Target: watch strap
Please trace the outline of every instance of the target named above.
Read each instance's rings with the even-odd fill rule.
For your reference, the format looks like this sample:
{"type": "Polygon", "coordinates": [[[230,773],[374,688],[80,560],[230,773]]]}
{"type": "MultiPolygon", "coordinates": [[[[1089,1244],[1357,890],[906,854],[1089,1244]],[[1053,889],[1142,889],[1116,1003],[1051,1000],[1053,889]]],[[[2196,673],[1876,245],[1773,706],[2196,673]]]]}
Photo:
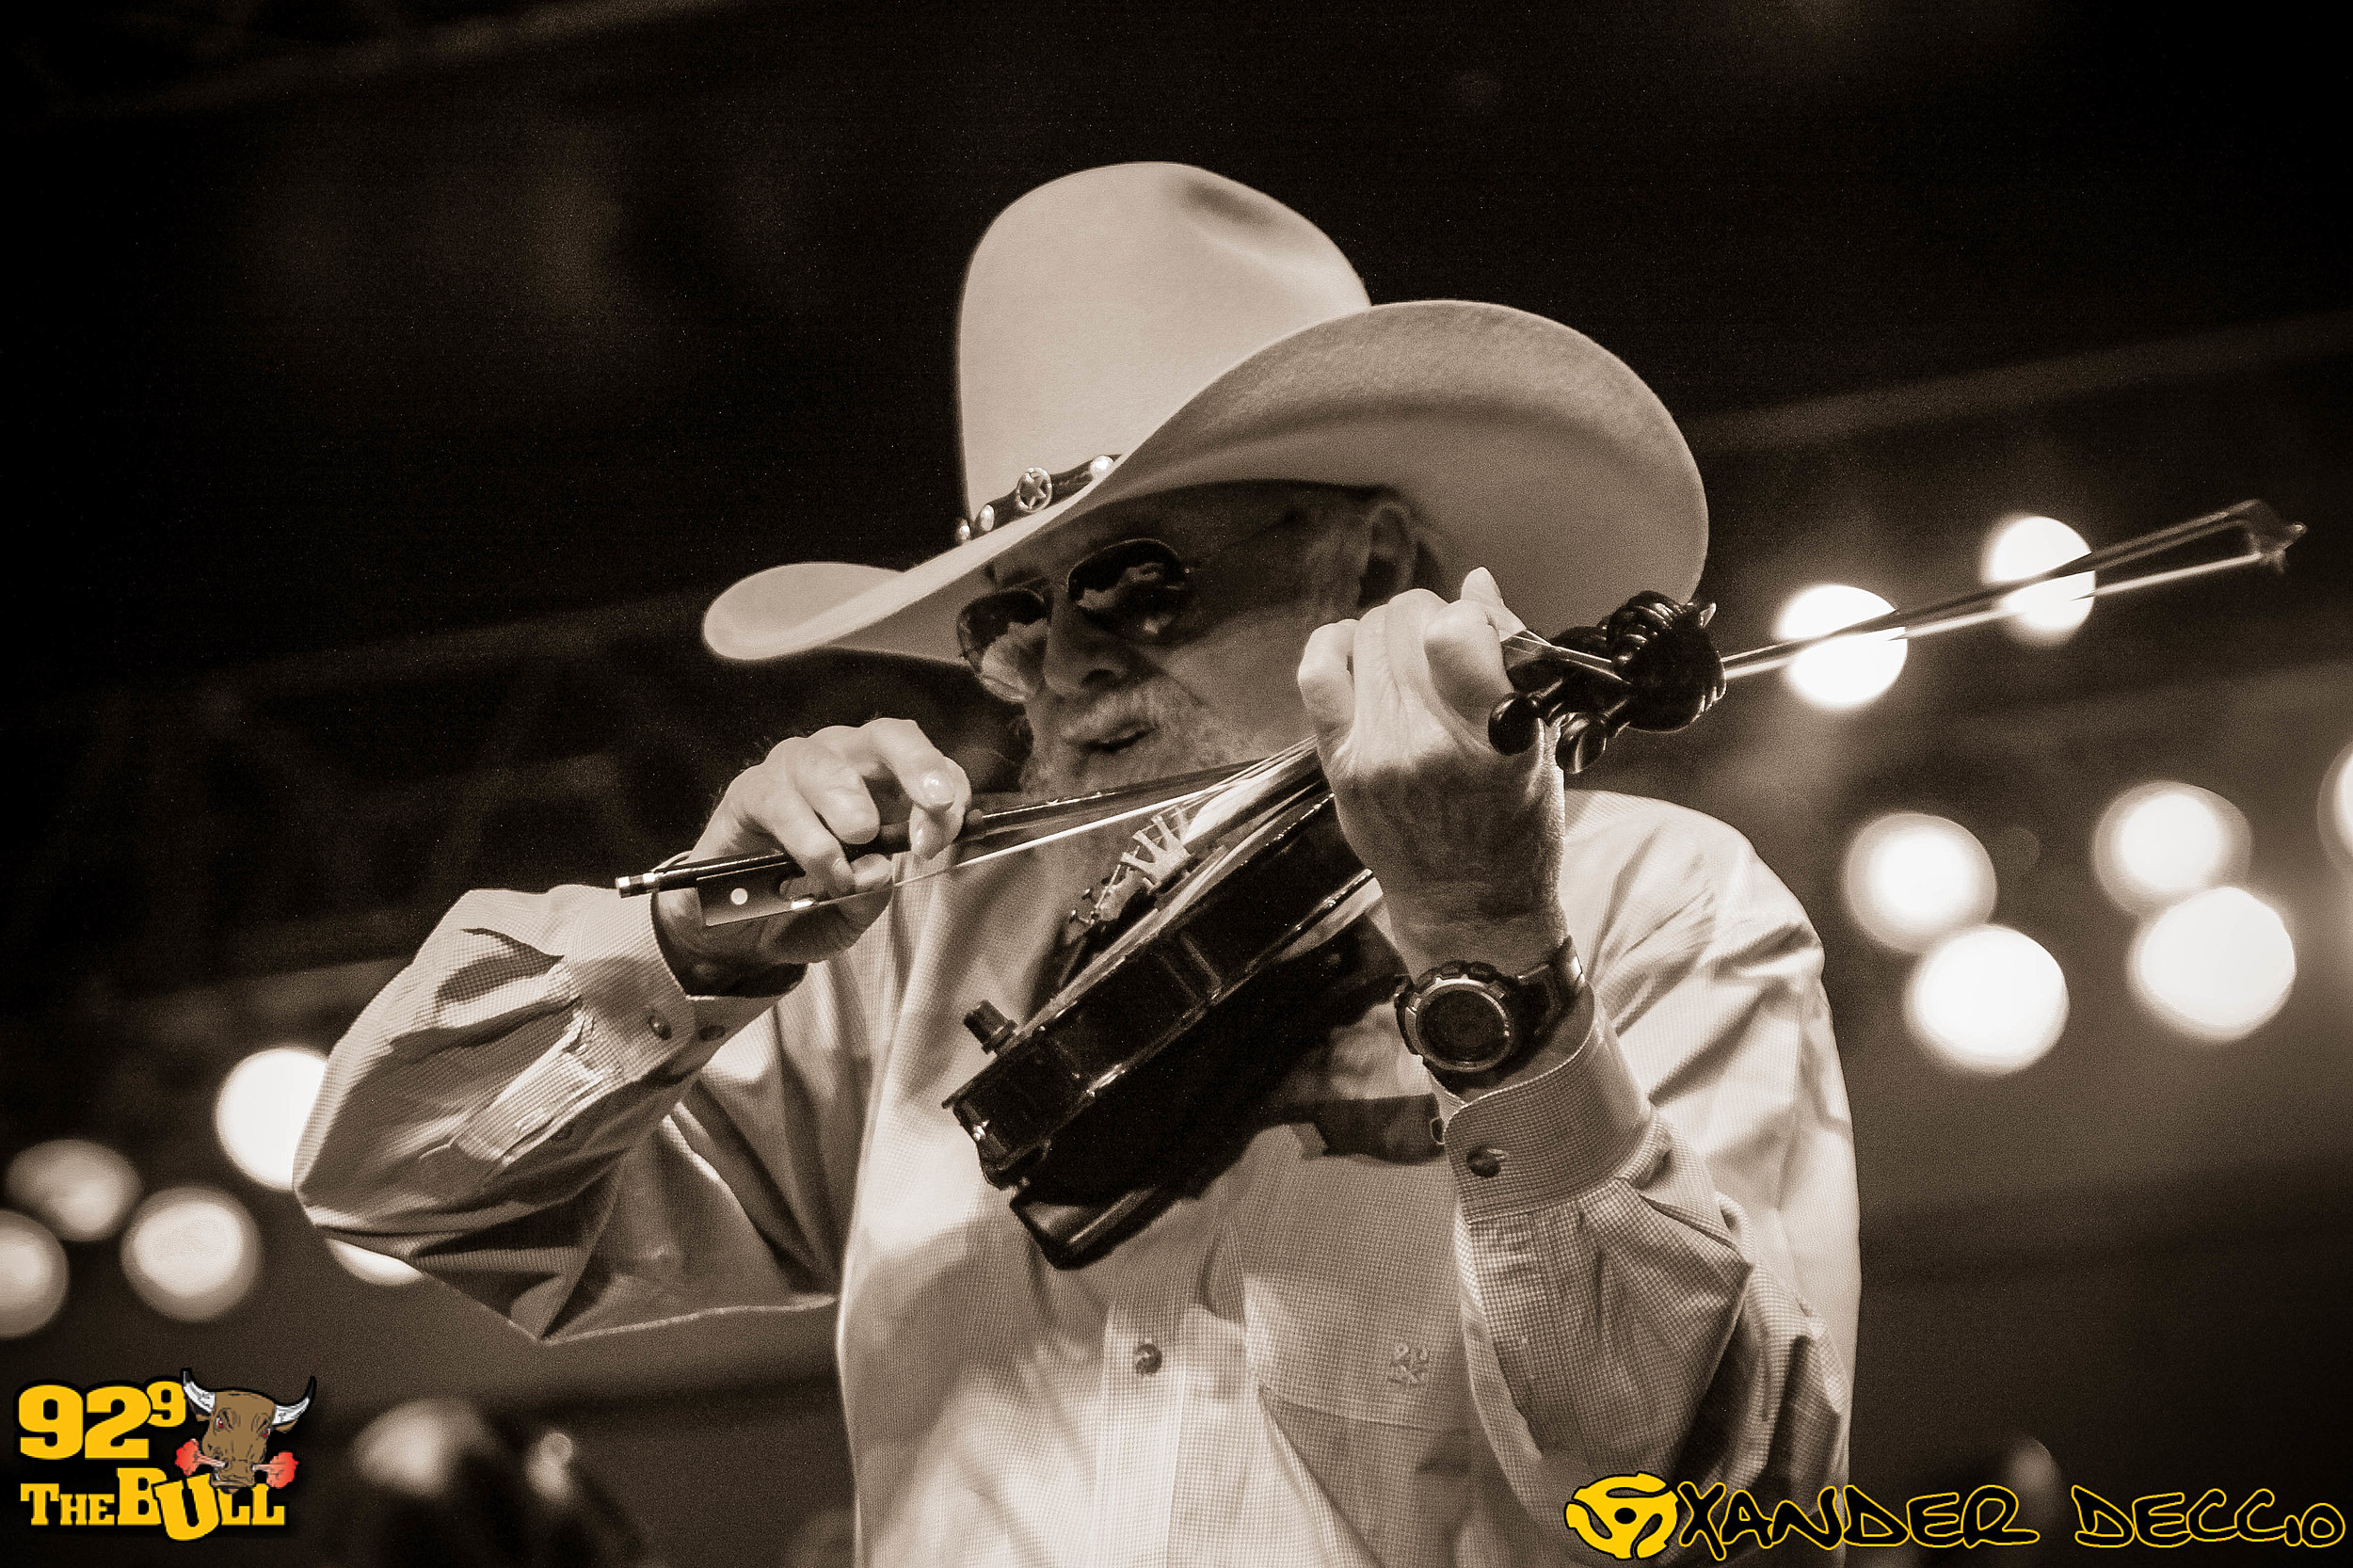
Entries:
{"type": "Polygon", "coordinates": [[[1542,1046],[1552,1031],[1573,1010],[1585,985],[1582,967],[1572,939],[1566,939],[1540,964],[1510,981],[1515,1001],[1531,1012],[1523,1021],[1524,1054],[1530,1054],[1542,1046]]]}

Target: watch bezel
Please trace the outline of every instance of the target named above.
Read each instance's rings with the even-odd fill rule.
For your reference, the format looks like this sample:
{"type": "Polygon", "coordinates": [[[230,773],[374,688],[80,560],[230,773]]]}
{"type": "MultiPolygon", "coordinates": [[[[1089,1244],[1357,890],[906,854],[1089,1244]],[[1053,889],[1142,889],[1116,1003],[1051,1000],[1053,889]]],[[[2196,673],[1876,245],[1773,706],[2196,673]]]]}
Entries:
{"type": "Polygon", "coordinates": [[[1401,990],[1396,1005],[1409,1048],[1442,1072],[1464,1074],[1487,1071],[1516,1055],[1526,1045],[1526,1032],[1513,1002],[1513,978],[1490,965],[1477,961],[1452,961],[1421,977],[1401,990]],[[1431,1048],[1423,1037],[1419,1020],[1425,1004],[1436,998],[1466,992],[1476,993],[1492,1004],[1503,1025],[1502,1044],[1494,1051],[1473,1058],[1457,1058],[1431,1048]]]}
{"type": "Polygon", "coordinates": [[[1581,999],[1587,981],[1573,940],[1565,937],[1544,963],[1523,974],[1513,975],[1481,960],[1452,960],[1439,965],[1410,981],[1401,981],[1393,1003],[1406,1045],[1435,1072],[1447,1078],[1470,1078],[1510,1068],[1534,1052],[1553,1027],[1569,1016],[1581,999]],[[1478,1058],[1451,1060],[1426,1048],[1420,1026],[1422,1004],[1433,997],[1467,990],[1483,995],[1505,1023],[1503,1048],[1478,1058]]]}

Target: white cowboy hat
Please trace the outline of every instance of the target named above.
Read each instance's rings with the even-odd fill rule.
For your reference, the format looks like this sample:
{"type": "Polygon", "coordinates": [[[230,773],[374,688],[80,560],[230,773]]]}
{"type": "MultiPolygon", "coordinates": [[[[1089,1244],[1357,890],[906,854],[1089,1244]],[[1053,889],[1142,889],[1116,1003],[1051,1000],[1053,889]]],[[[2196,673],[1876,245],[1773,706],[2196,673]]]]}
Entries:
{"type": "Polygon", "coordinates": [[[722,593],[703,619],[706,643],[730,660],[766,660],[827,646],[957,661],[956,612],[986,585],[972,579],[1001,551],[1113,500],[1222,481],[1285,480],[1393,488],[1450,537],[1464,565],[1488,565],[1514,610],[1543,632],[1598,620],[1641,588],[1688,599],[1705,557],[1706,520],[1701,479],[1666,408],[1623,362],[1579,333],[1543,317],[1492,304],[1434,299],[1373,307],[1349,262],[1320,230],[1272,198],[1195,167],[1131,163],[1072,173],[1019,199],[985,232],[969,265],[960,312],[959,377],[968,516],[950,549],[905,571],[831,561],[785,565],[752,575],[722,593]]]}

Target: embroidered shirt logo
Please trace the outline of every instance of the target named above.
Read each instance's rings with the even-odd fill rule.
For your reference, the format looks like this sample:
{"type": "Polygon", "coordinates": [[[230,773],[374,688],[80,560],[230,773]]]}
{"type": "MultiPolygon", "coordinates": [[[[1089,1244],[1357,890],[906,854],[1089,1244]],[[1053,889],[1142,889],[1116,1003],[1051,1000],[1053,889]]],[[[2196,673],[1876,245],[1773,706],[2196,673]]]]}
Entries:
{"type": "Polygon", "coordinates": [[[1400,1343],[1394,1346],[1386,1376],[1391,1383],[1405,1387],[1420,1387],[1427,1382],[1430,1360],[1428,1352],[1419,1347],[1400,1343]]]}

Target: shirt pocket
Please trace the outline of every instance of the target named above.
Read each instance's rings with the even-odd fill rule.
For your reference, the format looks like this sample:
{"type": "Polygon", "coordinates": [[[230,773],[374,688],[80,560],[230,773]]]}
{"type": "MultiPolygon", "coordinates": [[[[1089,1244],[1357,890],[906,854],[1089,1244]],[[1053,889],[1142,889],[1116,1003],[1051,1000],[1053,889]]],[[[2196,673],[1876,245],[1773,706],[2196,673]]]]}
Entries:
{"type": "Polygon", "coordinates": [[[1393,1164],[1355,1156],[1305,1159],[1288,1167],[1260,1233],[1243,1281],[1247,1359],[1257,1386],[1284,1400],[1345,1418],[1433,1431],[1458,1431],[1478,1426],[1465,1370],[1452,1233],[1455,1203],[1451,1174],[1445,1163],[1393,1164]]]}

